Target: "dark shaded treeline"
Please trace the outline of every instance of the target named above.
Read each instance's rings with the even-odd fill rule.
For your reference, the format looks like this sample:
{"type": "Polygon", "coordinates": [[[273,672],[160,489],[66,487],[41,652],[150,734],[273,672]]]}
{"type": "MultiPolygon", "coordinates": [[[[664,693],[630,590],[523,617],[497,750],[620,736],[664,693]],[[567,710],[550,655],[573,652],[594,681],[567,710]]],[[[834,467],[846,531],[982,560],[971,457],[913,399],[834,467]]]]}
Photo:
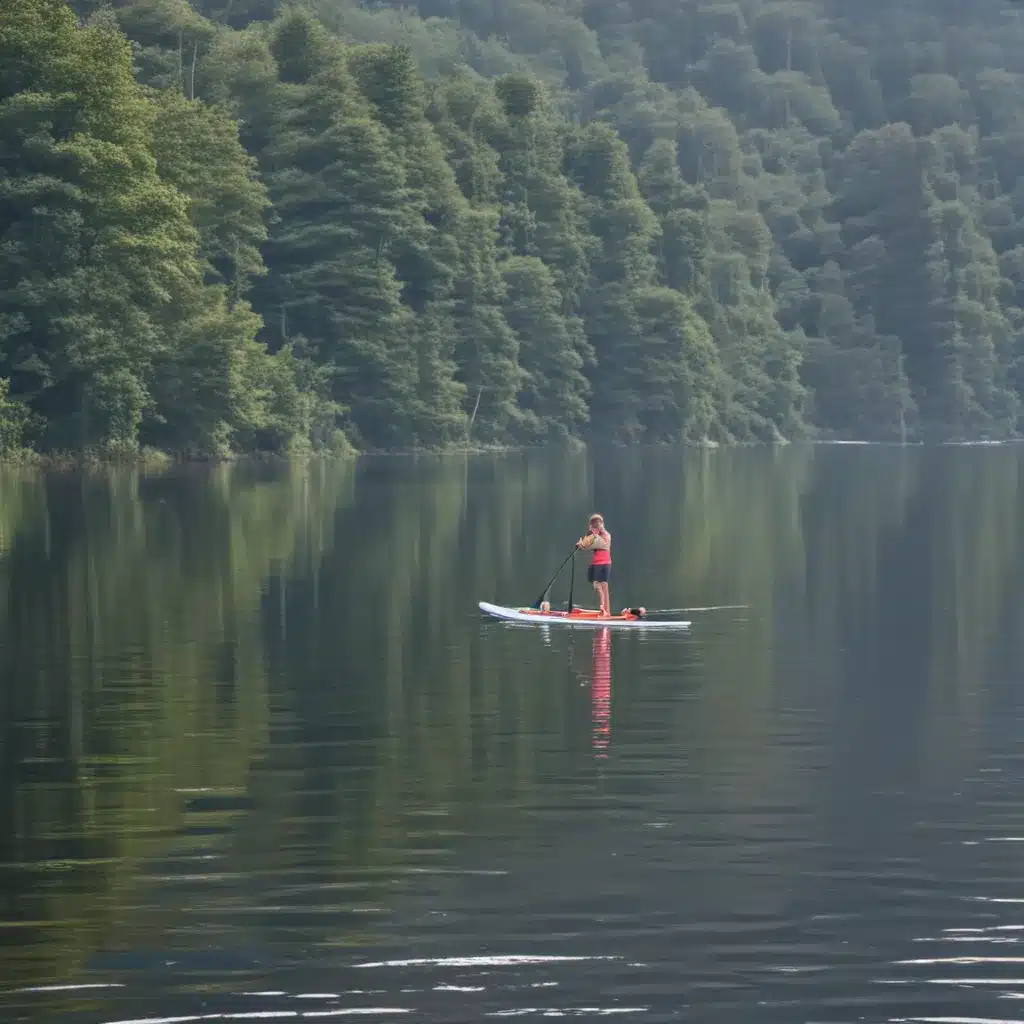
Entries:
{"type": "Polygon", "coordinates": [[[1024,12],[1010,4],[875,3],[655,0],[421,0],[416,3],[310,0],[285,6],[273,0],[119,0],[111,8],[88,0],[10,0],[0,14],[0,446],[133,452],[141,445],[194,453],[530,443],[579,437],[632,442],[769,440],[812,432],[883,439],[1008,437],[1019,435],[1024,252],[1017,170],[1023,157],[1024,12]]]}

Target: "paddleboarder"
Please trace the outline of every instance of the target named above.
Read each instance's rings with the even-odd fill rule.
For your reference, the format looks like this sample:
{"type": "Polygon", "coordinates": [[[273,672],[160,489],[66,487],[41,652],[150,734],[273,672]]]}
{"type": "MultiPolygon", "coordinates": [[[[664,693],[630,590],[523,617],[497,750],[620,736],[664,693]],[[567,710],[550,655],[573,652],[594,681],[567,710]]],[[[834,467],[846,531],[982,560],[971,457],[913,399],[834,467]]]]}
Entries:
{"type": "Polygon", "coordinates": [[[612,561],[611,556],[611,534],[606,530],[603,518],[599,513],[590,516],[588,534],[578,540],[576,548],[593,551],[591,563],[588,569],[588,580],[593,586],[599,597],[601,617],[611,617],[609,587],[612,561]]]}

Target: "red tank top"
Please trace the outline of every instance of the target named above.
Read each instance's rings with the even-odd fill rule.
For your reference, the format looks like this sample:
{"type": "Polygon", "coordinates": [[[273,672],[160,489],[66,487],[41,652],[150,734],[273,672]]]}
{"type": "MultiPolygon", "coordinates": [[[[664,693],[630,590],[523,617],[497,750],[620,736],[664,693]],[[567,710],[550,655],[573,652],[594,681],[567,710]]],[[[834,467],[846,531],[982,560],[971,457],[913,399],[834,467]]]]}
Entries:
{"type": "MultiPolygon", "coordinates": [[[[612,561],[609,549],[595,549],[593,553],[591,564],[596,566],[599,565],[610,565],[612,561]]],[[[607,539],[609,535],[606,530],[602,530],[599,535],[607,539]]]]}

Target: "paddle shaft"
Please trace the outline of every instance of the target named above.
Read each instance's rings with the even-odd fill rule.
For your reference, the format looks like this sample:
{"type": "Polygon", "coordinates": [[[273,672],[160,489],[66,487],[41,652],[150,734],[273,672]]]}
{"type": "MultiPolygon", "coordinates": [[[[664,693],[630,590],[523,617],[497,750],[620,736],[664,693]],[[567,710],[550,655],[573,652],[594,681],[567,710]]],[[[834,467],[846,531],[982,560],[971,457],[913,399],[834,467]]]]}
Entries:
{"type": "Polygon", "coordinates": [[[560,566],[540,596],[535,602],[533,607],[540,608],[543,603],[546,599],[555,581],[565,566],[574,556],[577,549],[575,545],[573,549],[560,566]]]}

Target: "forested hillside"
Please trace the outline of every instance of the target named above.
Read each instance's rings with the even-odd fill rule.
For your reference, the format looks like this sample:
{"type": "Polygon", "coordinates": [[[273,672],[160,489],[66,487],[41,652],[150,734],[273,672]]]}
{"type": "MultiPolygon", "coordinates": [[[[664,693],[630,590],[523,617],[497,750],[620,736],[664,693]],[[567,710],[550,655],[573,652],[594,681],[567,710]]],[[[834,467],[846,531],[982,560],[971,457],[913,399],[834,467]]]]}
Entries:
{"type": "Polygon", "coordinates": [[[0,449],[135,451],[142,445],[192,454],[535,443],[575,437],[617,442],[750,441],[817,435],[872,439],[996,439],[1024,434],[1024,184],[1024,8],[1006,0],[857,0],[363,0],[114,0],[3,0],[0,13],[0,449]]]}

